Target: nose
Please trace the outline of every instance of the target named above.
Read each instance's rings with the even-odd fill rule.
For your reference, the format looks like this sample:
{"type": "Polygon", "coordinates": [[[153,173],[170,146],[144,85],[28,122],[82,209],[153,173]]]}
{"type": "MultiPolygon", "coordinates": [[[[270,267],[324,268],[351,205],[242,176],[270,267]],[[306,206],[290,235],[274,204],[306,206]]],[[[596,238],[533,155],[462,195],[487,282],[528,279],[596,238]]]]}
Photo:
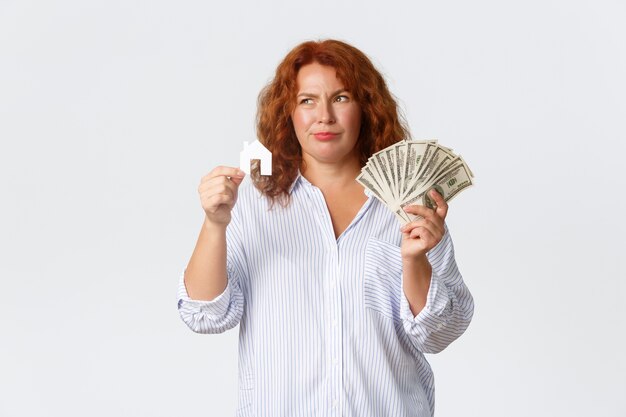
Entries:
{"type": "Polygon", "coordinates": [[[332,124],[335,122],[335,118],[333,110],[332,103],[328,101],[324,101],[326,102],[322,102],[318,108],[318,117],[319,123],[324,124],[332,124]]]}

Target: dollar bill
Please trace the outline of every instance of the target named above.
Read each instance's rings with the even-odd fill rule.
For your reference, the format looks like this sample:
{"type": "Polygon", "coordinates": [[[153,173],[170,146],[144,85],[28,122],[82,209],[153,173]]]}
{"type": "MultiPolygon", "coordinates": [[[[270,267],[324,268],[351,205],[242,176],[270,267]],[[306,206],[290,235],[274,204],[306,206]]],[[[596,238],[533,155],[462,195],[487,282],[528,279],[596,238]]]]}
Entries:
{"type": "Polygon", "coordinates": [[[441,145],[435,140],[418,141],[414,140],[403,140],[378,152],[371,156],[356,180],[366,189],[370,190],[373,195],[390,209],[402,224],[412,221],[416,216],[406,213],[403,209],[410,205],[418,204],[433,208],[435,203],[428,194],[430,190],[435,189],[442,195],[445,201],[449,201],[463,190],[473,185],[473,174],[463,159],[454,153],[452,149],[441,145]]]}
{"type": "MultiPolygon", "coordinates": [[[[472,175],[470,170],[462,159],[456,158],[457,162],[446,171],[441,173],[438,178],[433,181],[428,188],[402,203],[401,206],[403,208],[409,205],[423,205],[430,208],[436,208],[436,203],[429,194],[432,189],[436,190],[443,198],[447,203],[451,200],[463,190],[473,185],[472,175]]],[[[409,213],[408,214],[412,221],[419,217],[409,213]]]]}

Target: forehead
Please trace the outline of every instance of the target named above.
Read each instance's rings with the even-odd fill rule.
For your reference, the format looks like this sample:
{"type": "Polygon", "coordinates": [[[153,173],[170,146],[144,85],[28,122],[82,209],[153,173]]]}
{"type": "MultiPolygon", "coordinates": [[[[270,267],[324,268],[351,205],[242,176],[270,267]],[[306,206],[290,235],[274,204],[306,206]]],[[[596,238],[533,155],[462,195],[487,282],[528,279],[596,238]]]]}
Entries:
{"type": "Polygon", "coordinates": [[[302,66],[298,72],[296,80],[298,89],[300,90],[315,89],[329,89],[336,90],[340,88],[344,88],[344,84],[341,80],[337,78],[337,72],[335,68],[330,66],[322,65],[318,63],[313,63],[302,66]]]}

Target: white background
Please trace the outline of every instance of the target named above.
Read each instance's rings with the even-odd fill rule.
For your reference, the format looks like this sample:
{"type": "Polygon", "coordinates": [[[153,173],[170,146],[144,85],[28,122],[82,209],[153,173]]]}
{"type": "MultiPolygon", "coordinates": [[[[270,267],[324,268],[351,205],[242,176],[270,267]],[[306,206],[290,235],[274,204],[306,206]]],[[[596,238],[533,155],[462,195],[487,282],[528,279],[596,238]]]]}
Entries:
{"type": "Polygon", "coordinates": [[[453,200],[448,220],[455,242],[459,264],[476,303],[474,321],[464,336],[442,353],[429,357],[437,381],[436,416],[626,416],[626,311],[624,157],[626,102],[626,7],[622,1],[536,1],[298,2],[294,1],[236,2],[129,0],[56,1],[0,0],[0,164],[2,209],[0,220],[0,416],[234,416],[237,391],[237,329],[215,336],[195,335],[180,321],[176,307],[177,280],[193,249],[203,216],[196,191],[200,178],[217,164],[237,164],[242,141],[254,139],[255,98],[287,51],[303,40],[333,37],[353,43],[373,59],[403,106],[415,139],[437,138],[463,155],[476,176],[477,185],[453,200]]]}

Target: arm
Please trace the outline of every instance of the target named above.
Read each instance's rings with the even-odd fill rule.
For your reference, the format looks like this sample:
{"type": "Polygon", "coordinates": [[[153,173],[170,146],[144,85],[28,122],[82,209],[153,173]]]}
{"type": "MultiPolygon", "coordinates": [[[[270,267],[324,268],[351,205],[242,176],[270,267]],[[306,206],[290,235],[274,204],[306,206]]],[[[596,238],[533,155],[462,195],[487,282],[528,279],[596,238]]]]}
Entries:
{"type": "Polygon", "coordinates": [[[227,256],[226,231],[226,225],[215,224],[205,219],[193,252],[190,260],[184,273],[185,277],[185,285],[190,298],[197,300],[211,300],[223,293],[227,285],[227,272],[226,268],[227,256]]]}
{"type": "Polygon", "coordinates": [[[243,309],[243,298],[238,282],[236,268],[227,269],[227,244],[226,229],[231,220],[231,211],[237,201],[237,189],[244,177],[238,169],[226,167],[218,167],[202,179],[198,190],[206,217],[190,260],[179,285],[179,309],[182,319],[193,331],[201,333],[218,333],[233,327],[239,322],[243,309]]]}
{"type": "Polygon", "coordinates": [[[448,208],[443,198],[433,190],[431,194],[437,205],[434,209],[421,206],[409,206],[405,210],[422,218],[410,223],[402,228],[403,238],[401,249],[402,257],[402,265],[403,297],[401,297],[401,314],[405,329],[417,348],[423,353],[436,353],[441,351],[462,334],[469,325],[473,312],[473,300],[461,277],[455,262],[453,245],[444,223],[448,208]]]}
{"type": "Polygon", "coordinates": [[[409,280],[407,271],[403,271],[403,295],[401,299],[400,313],[405,330],[418,350],[424,353],[438,353],[463,334],[469,325],[473,314],[474,305],[472,296],[465,284],[456,264],[452,240],[447,230],[441,241],[428,254],[428,261],[432,270],[429,280],[429,284],[424,295],[424,306],[417,311],[412,305],[405,288],[412,286],[406,284],[409,280]]]}

